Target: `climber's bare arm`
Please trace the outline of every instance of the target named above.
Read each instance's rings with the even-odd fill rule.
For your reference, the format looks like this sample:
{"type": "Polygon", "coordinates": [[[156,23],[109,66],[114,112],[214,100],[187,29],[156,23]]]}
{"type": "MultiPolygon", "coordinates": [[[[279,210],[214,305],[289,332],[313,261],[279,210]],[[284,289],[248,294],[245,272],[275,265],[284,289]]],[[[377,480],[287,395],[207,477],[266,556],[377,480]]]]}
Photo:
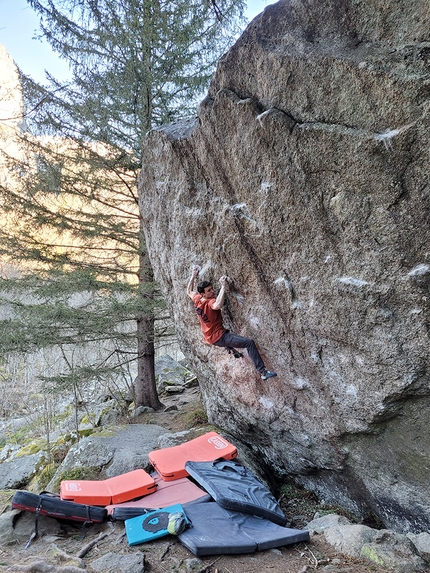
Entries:
{"type": "Polygon", "coordinates": [[[192,274],[187,286],[187,295],[192,299],[198,293],[194,290],[195,288],[195,282],[200,270],[199,267],[195,266],[193,268],[192,274]]]}
{"type": "Polygon", "coordinates": [[[221,287],[215,302],[211,307],[215,310],[219,310],[223,307],[225,300],[225,294],[227,283],[227,276],[222,276],[219,280],[221,287]]]}

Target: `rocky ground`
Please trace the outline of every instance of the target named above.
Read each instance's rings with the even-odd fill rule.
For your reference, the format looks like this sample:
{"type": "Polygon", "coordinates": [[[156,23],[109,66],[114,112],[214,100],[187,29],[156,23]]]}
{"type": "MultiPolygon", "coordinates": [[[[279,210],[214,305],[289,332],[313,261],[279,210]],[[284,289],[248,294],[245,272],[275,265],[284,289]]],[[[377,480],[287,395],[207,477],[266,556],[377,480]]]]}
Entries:
{"type": "MultiPolygon", "coordinates": [[[[337,553],[325,541],[323,535],[312,535],[309,542],[251,554],[234,556],[230,555],[196,558],[172,535],[153,542],[133,547],[128,546],[123,522],[109,523],[90,527],[82,540],[80,528],[59,524],[54,520],[45,518],[40,528],[42,534],[27,547],[25,540],[9,545],[0,545],[0,571],[23,571],[33,573],[77,573],[83,569],[91,573],[139,573],[143,571],[154,573],[166,573],[188,571],[203,573],[261,573],[267,571],[274,573],[300,573],[316,570],[327,573],[383,573],[387,570],[374,564],[337,553]],[[48,532],[45,525],[48,521],[51,525],[48,532]]],[[[156,424],[172,431],[186,430],[195,425],[202,425],[206,422],[200,399],[198,388],[189,388],[182,394],[163,397],[166,409],[159,412],[142,414],[136,421],[156,424]]],[[[300,528],[313,519],[316,513],[323,514],[335,509],[323,507],[311,493],[290,488],[284,495],[281,504],[290,522],[291,527],[300,528]]],[[[22,532],[27,528],[29,536],[34,526],[34,515],[24,512],[20,518],[22,532]]],[[[3,514],[9,510],[12,492],[3,492],[0,501],[0,510],[3,514]]]]}

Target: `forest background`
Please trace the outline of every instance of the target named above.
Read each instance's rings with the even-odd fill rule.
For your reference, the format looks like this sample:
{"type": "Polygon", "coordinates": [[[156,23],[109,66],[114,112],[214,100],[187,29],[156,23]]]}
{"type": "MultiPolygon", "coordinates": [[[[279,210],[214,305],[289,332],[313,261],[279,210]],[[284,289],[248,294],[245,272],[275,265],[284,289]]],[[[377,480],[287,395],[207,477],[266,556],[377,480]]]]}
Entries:
{"type": "MultiPolygon", "coordinates": [[[[154,364],[156,352],[175,343],[174,330],[153,275],[145,247],[137,202],[137,179],[140,169],[140,145],[148,129],[193,114],[205,92],[217,61],[247,26],[244,0],[154,2],[149,0],[101,1],[97,3],[81,0],[59,0],[54,2],[30,0],[32,19],[37,13],[43,20],[43,28],[35,33],[45,50],[47,41],[67,64],[67,77],[56,77],[42,56],[36,66],[19,62],[24,105],[21,118],[3,118],[2,166],[8,174],[0,185],[2,220],[1,238],[0,375],[3,416],[33,408],[38,395],[45,409],[54,408],[59,395],[72,390],[76,402],[82,401],[82,393],[104,388],[126,388],[132,392],[136,406],[162,407],[156,392],[154,364]],[[37,71],[46,63],[44,80],[36,79],[37,71]],[[13,132],[7,129],[11,119],[15,122],[13,132]]],[[[3,19],[11,12],[12,3],[1,0],[3,19]]],[[[21,24],[16,38],[22,37],[25,18],[13,18],[21,24]]],[[[10,26],[0,26],[0,41],[10,26]]],[[[26,48],[27,59],[34,50],[26,48]]]]}
{"type": "MultiPolygon", "coordinates": [[[[45,82],[45,69],[59,80],[66,81],[70,76],[69,69],[66,61],[62,60],[53,50],[49,43],[42,39],[37,38],[39,23],[38,15],[28,4],[26,0],[0,0],[0,42],[7,50],[18,66],[24,73],[32,76],[35,81],[41,83],[45,82]]],[[[246,0],[245,5],[244,15],[248,23],[268,5],[272,4],[274,0],[246,0]]]]}

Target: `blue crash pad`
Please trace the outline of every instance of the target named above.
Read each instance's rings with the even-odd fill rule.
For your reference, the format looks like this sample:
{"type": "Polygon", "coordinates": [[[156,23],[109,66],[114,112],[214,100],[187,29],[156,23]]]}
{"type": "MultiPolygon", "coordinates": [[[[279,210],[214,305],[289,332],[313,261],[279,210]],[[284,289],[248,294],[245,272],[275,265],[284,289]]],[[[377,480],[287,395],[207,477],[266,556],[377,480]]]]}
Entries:
{"type": "Polygon", "coordinates": [[[214,502],[189,505],[183,507],[190,522],[190,526],[178,536],[180,542],[198,557],[212,555],[252,553],[256,551],[261,551],[272,548],[279,547],[309,540],[309,531],[287,528],[276,524],[268,520],[251,515],[224,509],[214,502]]]}
{"type": "Polygon", "coordinates": [[[187,471],[212,497],[220,506],[226,509],[248,513],[265,518],[279,525],[284,525],[288,522],[279,504],[270,491],[250,470],[234,461],[220,459],[213,462],[188,462],[184,465],[187,471]]]}
{"type": "MultiPolygon", "coordinates": [[[[151,511],[142,515],[125,520],[124,524],[129,545],[132,546],[156,539],[169,534],[168,529],[168,518],[169,514],[179,512],[183,513],[186,517],[182,504],[175,504],[159,510],[151,511]]],[[[186,519],[187,525],[188,520],[186,519]]]]}

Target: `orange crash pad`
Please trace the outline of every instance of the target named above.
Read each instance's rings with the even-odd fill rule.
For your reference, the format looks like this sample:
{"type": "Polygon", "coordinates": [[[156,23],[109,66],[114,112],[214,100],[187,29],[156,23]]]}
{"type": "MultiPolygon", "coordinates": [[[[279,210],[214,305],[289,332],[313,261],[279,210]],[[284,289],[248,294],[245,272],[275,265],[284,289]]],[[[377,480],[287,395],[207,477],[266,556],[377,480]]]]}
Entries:
{"type": "Polygon", "coordinates": [[[186,461],[212,461],[219,458],[230,460],[237,457],[237,448],[216,432],[209,432],[199,437],[179,445],[149,452],[149,460],[162,479],[166,481],[170,481],[185,477],[189,475],[185,468],[186,461]]]}
{"type": "Polygon", "coordinates": [[[62,480],[60,487],[60,497],[62,500],[73,501],[77,503],[99,506],[105,506],[114,503],[120,503],[135,499],[153,493],[157,488],[154,478],[141,468],[115,477],[104,480],[62,480]]]}

